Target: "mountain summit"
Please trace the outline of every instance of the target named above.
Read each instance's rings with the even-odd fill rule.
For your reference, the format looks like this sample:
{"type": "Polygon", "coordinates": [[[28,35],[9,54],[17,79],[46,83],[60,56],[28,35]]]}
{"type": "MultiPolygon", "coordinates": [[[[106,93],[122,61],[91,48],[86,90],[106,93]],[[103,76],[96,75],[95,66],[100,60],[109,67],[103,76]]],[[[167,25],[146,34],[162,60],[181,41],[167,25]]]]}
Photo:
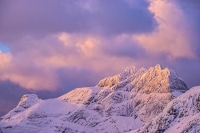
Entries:
{"type": "Polygon", "coordinates": [[[137,92],[150,93],[155,92],[160,93],[164,93],[178,91],[185,92],[187,89],[187,87],[185,83],[179,78],[177,76],[174,70],[171,70],[167,68],[163,69],[162,69],[160,65],[155,65],[157,66],[152,67],[147,70],[144,68],[142,68],[138,70],[134,67],[129,67],[125,69],[125,71],[120,74],[105,78],[99,82],[97,86],[102,87],[108,87],[115,90],[122,89],[128,89],[130,92],[133,88],[133,91],[137,92]]]}
{"type": "Polygon", "coordinates": [[[186,85],[177,75],[173,70],[166,68],[162,69],[160,65],[157,65],[148,69],[143,68],[137,69],[134,67],[127,67],[122,73],[102,79],[95,87],[79,88],[73,90],[55,99],[41,100],[35,94],[24,95],[17,106],[7,114],[3,118],[0,123],[0,132],[7,133],[13,132],[18,133],[33,133],[37,132],[42,133],[84,133],[92,133],[96,132],[103,133],[107,132],[112,133],[134,132],[139,131],[138,129],[142,128],[145,124],[152,121],[157,116],[162,113],[165,107],[175,98],[188,90],[186,85]]]}

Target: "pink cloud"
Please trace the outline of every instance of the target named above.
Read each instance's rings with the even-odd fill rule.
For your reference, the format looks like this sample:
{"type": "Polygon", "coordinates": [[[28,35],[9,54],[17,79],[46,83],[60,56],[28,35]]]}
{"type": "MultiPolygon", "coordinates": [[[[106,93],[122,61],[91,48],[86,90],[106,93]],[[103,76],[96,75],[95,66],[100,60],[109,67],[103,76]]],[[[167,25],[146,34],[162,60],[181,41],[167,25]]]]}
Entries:
{"type": "Polygon", "coordinates": [[[144,47],[149,53],[157,55],[162,54],[166,54],[168,57],[168,59],[185,58],[195,58],[195,54],[194,53],[191,45],[189,44],[192,42],[191,29],[190,31],[191,28],[184,15],[184,12],[172,1],[160,1],[162,0],[154,1],[152,0],[149,9],[154,15],[155,18],[158,23],[158,28],[154,31],[155,32],[138,35],[133,35],[133,39],[138,41],[142,47],[144,47]]]}
{"type": "MultiPolygon", "coordinates": [[[[118,73],[128,66],[132,65],[143,66],[141,65],[147,66],[151,64],[162,62],[163,60],[167,61],[182,58],[192,59],[196,57],[190,44],[191,40],[191,34],[190,36],[191,29],[185,18],[183,11],[171,1],[150,1],[151,3],[149,9],[151,15],[154,14],[154,19],[158,22],[158,27],[154,30],[151,29],[148,33],[140,31],[141,32],[121,32],[118,34],[108,36],[90,32],[63,32],[50,33],[38,38],[34,37],[34,35],[25,36],[14,41],[10,41],[7,45],[11,48],[11,53],[0,53],[0,69],[1,71],[0,76],[1,80],[9,80],[18,84],[25,88],[37,90],[41,89],[52,90],[60,87],[60,78],[58,72],[64,69],[75,68],[79,70],[89,70],[94,73],[99,77],[118,73]],[[163,53],[166,57],[162,57],[163,53]]],[[[137,1],[137,4],[145,4],[145,8],[148,4],[143,2],[137,1]]],[[[86,8],[91,8],[86,5],[86,8]]],[[[140,11],[139,8],[135,11],[140,11]]],[[[127,8],[123,8],[124,11],[127,8]]]]}
{"type": "Polygon", "coordinates": [[[0,69],[5,69],[3,68],[9,67],[7,66],[11,63],[12,57],[10,53],[5,53],[0,51],[0,69]]]}
{"type": "MultiPolygon", "coordinates": [[[[31,37],[26,37],[20,41],[15,43],[19,44],[21,50],[11,53],[7,55],[3,54],[2,57],[5,61],[1,63],[4,68],[2,66],[1,70],[6,70],[0,74],[1,80],[9,80],[20,85],[25,88],[37,90],[40,89],[52,90],[58,88],[59,88],[59,76],[57,72],[61,69],[75,68],[80,69],[84,69],[89,70],[100,75],[103,75],[108,72],[113,74],[122,70],[128,65],[133,64],[134,60],[128,57],[117,57],[110,55],[105,54],[100,47],[102,43],[106,43],[104,39],[100,37],[89,35],[63,33],[59,33],[59,34],[47,36],[46,38],[42,38],[37,40],[31,37]],[[110,67],[114,65],[118,67],[110,67]]],[[[119,39],[113,38],[115,40],[119,39]]]]}

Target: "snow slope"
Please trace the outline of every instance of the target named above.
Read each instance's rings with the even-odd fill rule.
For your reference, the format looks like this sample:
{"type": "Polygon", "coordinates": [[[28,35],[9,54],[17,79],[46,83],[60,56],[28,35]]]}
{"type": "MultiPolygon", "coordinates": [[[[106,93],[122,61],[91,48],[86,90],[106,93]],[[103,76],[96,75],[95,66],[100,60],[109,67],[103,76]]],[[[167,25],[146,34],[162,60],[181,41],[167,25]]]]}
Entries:
{"type": "Polygon", "coordinates": [[[92,133],[96,132],[103,133],[107,132],[110,133],[118,133],[134,131],[142,127],[145,130],[144,124],[150,122],[154,118],[160,114],[170,101],[188,90],[188,89],[184,82],[178,77],[174,71],[167,68],[163,69],[158,65],[157,65],[148,69],[143,68],[137,69],[134,67],[127,67],[124,72],[113,76],[102,79],[95,87],[79,88],[72,90],[72,91],[54,99],[42,100],[35,95],[31,94],[23,96],[18,105],[6,115],[3,118],[0,122],[0,132],[9,133],[36,133],[34,132],[43,133],[73,133],[78,132],[92,133]]]}
{"type": "Polygon", "coordinates": [[[143,126],[143,127],[136,131],[133,131],[133,133],[147,133],[145,132],[152,133],[162,132],[167,133],[199,133],[200,131],[200,85],[199,87],[195,87],[191,89],[177,98],[171,101],[166,107],[163,111],[163,112],[159,114],[156,118],[151,121],[143,126]]]}

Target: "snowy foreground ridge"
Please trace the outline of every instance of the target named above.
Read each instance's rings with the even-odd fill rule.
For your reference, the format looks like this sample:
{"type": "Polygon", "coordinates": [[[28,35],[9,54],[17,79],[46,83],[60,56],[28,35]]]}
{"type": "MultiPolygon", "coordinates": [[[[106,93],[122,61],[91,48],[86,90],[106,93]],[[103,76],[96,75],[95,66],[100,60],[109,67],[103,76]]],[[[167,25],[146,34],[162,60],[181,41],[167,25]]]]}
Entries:
{"type": "Polygon", "coordinates": [[[43,100],[39,99],[37,95],[31,94],[24,95],[17,106],[2,118],[0,122],[0,133],[200,133],[200,87],[195,87],[189,90],[184,82],[178,77],[174,71],[167,68],[163,69],[158,65],[157,65],[148,69],[143,68],[139,69],[132,67],[127,68],[124,72],[113,76],[102,79],[95,87],[79,88],[72,90],[72,91],[54,99],[43,100]]]}

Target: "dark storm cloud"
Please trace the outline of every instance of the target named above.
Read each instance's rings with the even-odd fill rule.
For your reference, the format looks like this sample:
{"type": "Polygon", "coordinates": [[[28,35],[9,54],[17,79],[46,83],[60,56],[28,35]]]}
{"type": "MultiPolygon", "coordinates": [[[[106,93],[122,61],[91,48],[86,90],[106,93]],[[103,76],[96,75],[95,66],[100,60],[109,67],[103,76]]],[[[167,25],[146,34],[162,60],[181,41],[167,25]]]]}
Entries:
{"type": "Polygon", "coordinates": [[[153,18],[153,14],[149,12],[148,8],[148,3],[144,0],[135,0],[133,3],[122,0],[105,0],[89,1],[81,0],[77,1],[71,0],[62,0],[58,1],[52,0],[23,0],[13,1],[1,0],[1,5],[4,9],[1,9],[0,20],[0,30],[1,39],[7,39],[12,37],[16,38],[20,35],[24,36],[29,35],[45,35],[53,33],[63,32],[74,33],[88,33],[93,32],[107,34],[136,33],[147,32],[151,31],[155,26],[155,22],[153,18]]]}
{"type": "MultiPolygon", "coordinates": [[[[131,38],[126,38],[121,42],[122,41],[118,41],[112,42],[114,41],[108,41],[104,44],[101,45],[102,52],[103,50],[104,52],[104,53],[109,55],[111,56],[122,57],[126,57],[134,59],[139,59],[144,58],[148,55],[147,54],[144,48],[140,46],[137,42],[132,42],[134,41],[129,39],[131,38]],[[114,43],[114,45],[112,45],[110,44],[114,43]]],[[[107,40],[109,40],[108,38],[107,40]]],[[[112,38],[111,40],[113,40],[112,38]]]]}
{"type": "Polygon", "coordinates": [[[101,77],[103,75],[96,76],[95,72],[93,72],[90,70],[83,69],[71,68],[66,68],[68,69],[64,68],[66,69],[59,69],[57,72],[59,76],[60,86],[60,88],[69,88],[69,90],[77,87],[95,86],[98,82],[98,81],[101,77]]]}
{"type": "Polygon", "coordinates": [[[143,58],[146,57],[146,53],[144,49],[138,45],[128,44],[123,44],[125,45],[121,45],[114,49],[112,49],[112,48],[108,50],[108,53],[114,56],[116,56],[123,57],[121,56],[129,57],[135,59],[143,58]]]}

